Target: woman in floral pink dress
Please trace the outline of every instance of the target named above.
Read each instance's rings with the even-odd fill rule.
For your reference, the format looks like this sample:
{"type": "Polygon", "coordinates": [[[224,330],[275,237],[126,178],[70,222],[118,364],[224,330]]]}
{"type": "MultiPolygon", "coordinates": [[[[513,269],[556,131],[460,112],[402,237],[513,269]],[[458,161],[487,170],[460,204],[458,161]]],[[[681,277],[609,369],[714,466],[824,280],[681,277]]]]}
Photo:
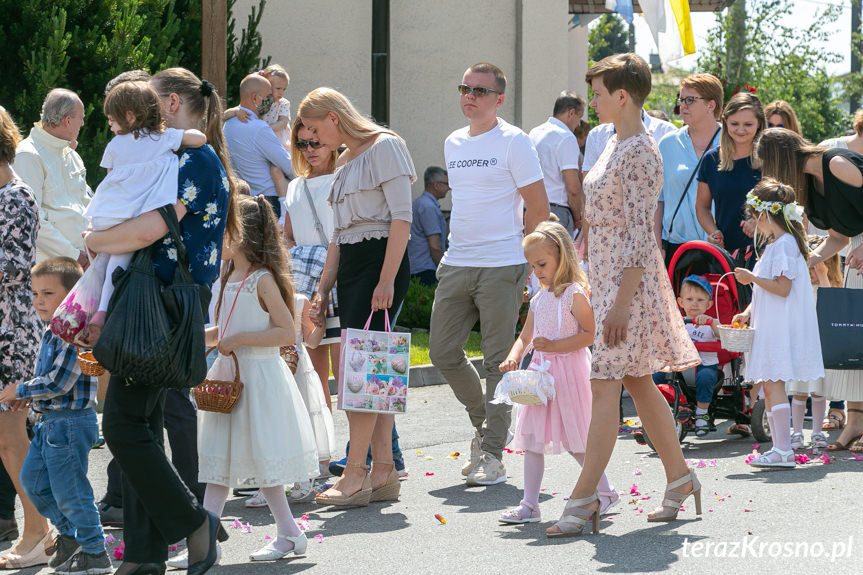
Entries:
{"type": "Polygon", "coordinates": [[[552,537],[582,535],[585,525],[593,518],[594,531],[598,528],[596,487],[613,451],[618,429],[618,402],[622,383],[632,396],[644,426],[663,463],[668,484],[661,506],[648,515],[648,521],[668,521],[676,519],[680,506],[690,493],[696,496],[696,511],[700,514],[700,483],[685,463],[668,406],[650,378],[653,371],[680,371],[700,363],[699,356],[688,336],[672,292],[653,231],[653,219],[662,185],[662,162],[654,139],[646,132],[641,119],[641,108],[652,86],[649,66],[635,54],[620,54],[603,59],[589,70],[586,79],[594,93],[591,104],[602,122],[613,122],[616,132],[583,183],[587,200],[585,216],[590,225],[589,262],[596,330],[591,373],[593,404],[584,466],[560,521],[546,531],[552,537]]]}

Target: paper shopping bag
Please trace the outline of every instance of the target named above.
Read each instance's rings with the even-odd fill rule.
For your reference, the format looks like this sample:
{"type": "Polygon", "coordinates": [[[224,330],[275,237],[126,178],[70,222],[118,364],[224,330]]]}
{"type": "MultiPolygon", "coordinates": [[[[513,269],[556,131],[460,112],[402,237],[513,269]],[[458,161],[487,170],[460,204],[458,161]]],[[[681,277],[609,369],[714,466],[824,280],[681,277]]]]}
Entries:
{"type": "Polygon", "coordinates": [[[385,331],[369,330],[371,314],[363,329],[350,328],[343,330],[339,388],[339,408],[349,411],[395,414],[405,413],[406,409],[410,361],[410,333],[391,333],[388,314],[385,314],[386,324],[385,331]]]}
{"type": "Polygon", "coordinates": [[[823,360],[825,369],[846,370],[863,369],[863,289],[835,288],[818,288],[817,312],[823,360]]]}

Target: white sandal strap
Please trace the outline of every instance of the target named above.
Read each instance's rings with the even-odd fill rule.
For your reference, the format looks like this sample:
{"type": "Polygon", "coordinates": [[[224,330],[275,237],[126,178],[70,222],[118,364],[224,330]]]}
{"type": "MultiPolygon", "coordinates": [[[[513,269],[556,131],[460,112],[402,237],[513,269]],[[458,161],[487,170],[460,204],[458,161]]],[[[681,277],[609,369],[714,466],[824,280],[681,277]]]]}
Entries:
{"type": "Polygon", "coordinates": [[[666,487],[666,491],[670,491],[687,483],[692,481],[693,475],[690,469],[689,472],[685,475],[670,483],[666,487]]]}

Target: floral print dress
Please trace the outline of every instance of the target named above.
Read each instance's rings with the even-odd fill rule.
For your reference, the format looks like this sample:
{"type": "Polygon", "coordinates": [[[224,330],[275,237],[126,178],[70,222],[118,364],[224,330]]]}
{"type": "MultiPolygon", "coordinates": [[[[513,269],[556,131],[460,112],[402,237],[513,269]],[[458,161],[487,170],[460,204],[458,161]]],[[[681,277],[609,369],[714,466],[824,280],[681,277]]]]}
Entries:
{"type": "MultiPolygon", "coordinates": [[[[0,188],[0,228],[2,235],[0,242],[0,311],[0,388],[32,378],[41,338],[42,325],[33,305],[30,270],[36,262],[36,238],[39,227],[38,207],[30,188],[20,180],[14,179],[0,188]]],[[[0,404],[0,411],[8,411],[8,405],[0,404]]]]}
{"type": "Polygon", "coordinates": [[[585,216],[590,226],[589,251],[591,300],[596,322],[596,332],[592,360],[591,379],[619,380],[625,376],[640,377],[659,371],[681,371],[700,363],[700,358],[687,333],[671,287],[653,231],[654,216],[663,182],[662,160],[652,135],[641,133],[618,142],[616,134],[609,141],[600,157],[585,178],[583,186],[587,198],[585,216]],[[632,301],[626,339],[621,345],[610,349],[604,342],[604,326],[607,315],[613,307],[625,268],[643,268],[642,278],[632,301]]]}

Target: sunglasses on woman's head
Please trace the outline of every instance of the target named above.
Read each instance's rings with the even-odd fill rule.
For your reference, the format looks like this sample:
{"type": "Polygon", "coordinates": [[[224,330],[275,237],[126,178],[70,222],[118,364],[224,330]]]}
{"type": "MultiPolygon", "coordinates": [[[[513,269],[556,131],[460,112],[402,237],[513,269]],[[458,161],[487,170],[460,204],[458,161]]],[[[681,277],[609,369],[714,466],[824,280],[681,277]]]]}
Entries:
{"type": "Polygon", "coordinates": [[[315,140],[296,140],[295,146],[298,150],[302,151],[308,148],[315,149],[319,149],[324,145],[320,142],[315,140]]]}

